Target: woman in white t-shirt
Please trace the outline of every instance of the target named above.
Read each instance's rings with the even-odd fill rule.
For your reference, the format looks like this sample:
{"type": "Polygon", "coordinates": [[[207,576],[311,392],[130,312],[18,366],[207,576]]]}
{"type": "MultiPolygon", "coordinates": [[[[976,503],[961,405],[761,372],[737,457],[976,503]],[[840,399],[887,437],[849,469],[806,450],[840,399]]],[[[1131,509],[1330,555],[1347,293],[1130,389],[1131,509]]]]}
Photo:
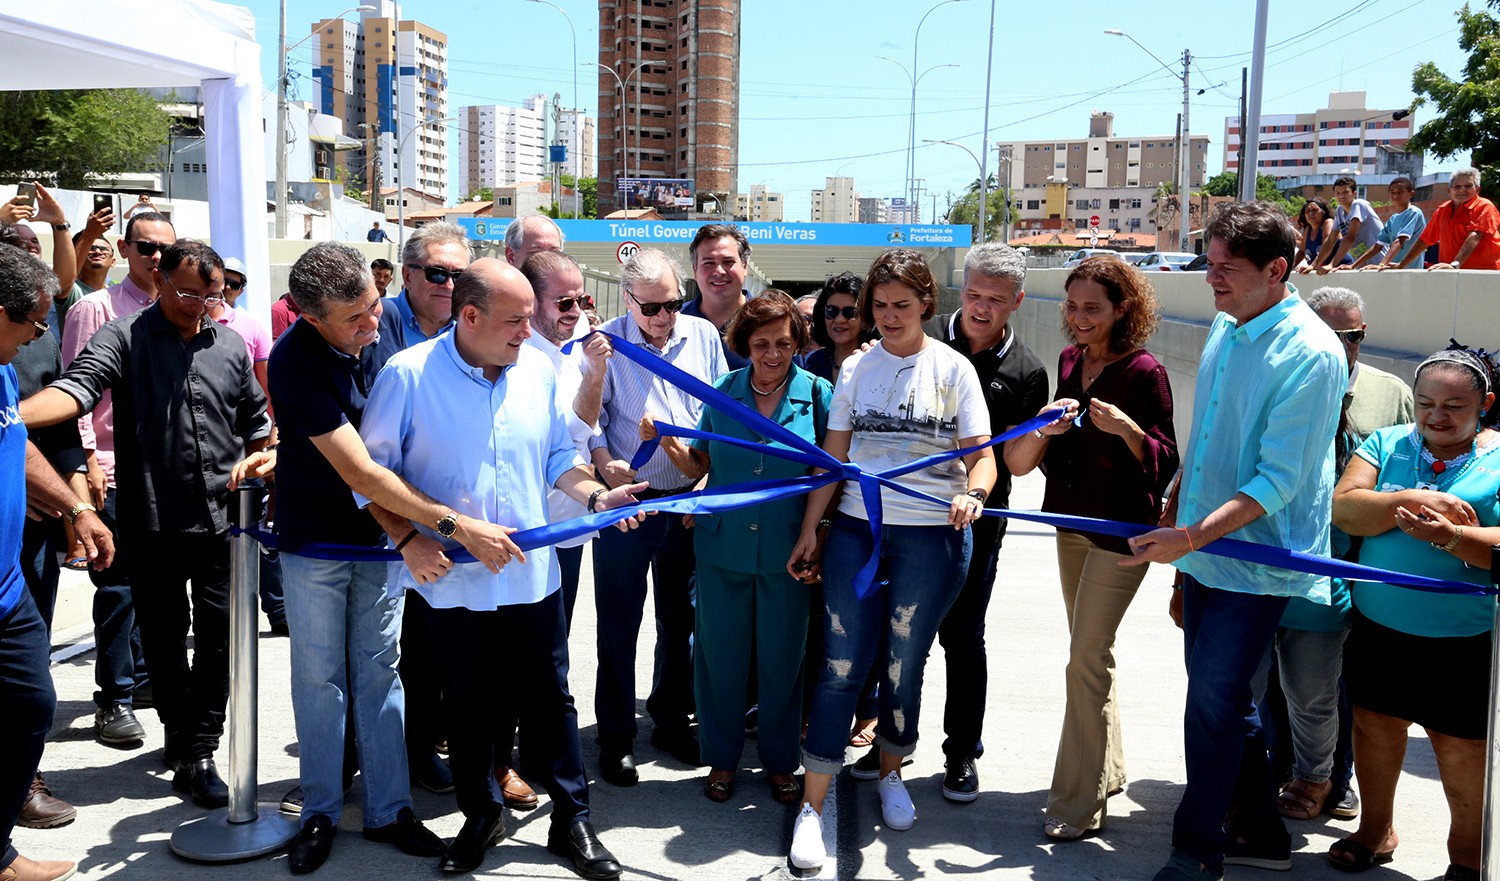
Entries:
{"type": "MultiPolygon", "coordinates": [[[[814,868],[826,860],[821,827],[821,808],[833,775],[840,770],[858,695],[871,668],[879,662],[882,676],[876,742],[880,749],[882,817],[888,829],[910,829],[916,811],[900,777],[901,763],[915,750],[923,669],[937,630],[964,582],[971,549],[969,524],[979,516],[998,471],[989,448],[897,478],[900,484],[943,500],[946,507],[883,488],[881,545],[872,593],[862,600],[855,595],[854,578],[874,553],[874,539],[860,485],[847,481],[835,513],[826,517],[838,484],[814,492],[787,569],[803,581],[824,578],[825,654],[804,744],[805,801],[794,830],[790,859],[798,868],[814,868]]],[[[975,370],[963,356],[925,335],[921,326],[936,310],[937,286],[922,256],[914,250],[886,251],[870,268],[858,305],[863,325],[880,329],[882,341],[845,361],[834,392],[823,449],[840,460],[857,462],[865,472],[878,472],[937,453],[988,442],[989,416],[975,370]]]]}

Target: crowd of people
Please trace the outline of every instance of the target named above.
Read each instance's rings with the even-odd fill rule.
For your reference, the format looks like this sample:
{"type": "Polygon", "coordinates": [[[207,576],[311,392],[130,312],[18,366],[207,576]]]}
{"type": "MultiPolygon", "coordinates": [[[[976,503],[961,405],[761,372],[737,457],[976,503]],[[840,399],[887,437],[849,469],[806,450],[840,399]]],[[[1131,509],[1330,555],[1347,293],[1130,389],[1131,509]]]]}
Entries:
{"type": "Polygon", "coordinates": [[[1184,631],[1186,785],[1160,881],[1222,878],[1224,865],[1290,868],[1288,818],[1360,818],[1327,859],[1352,872],[1392,860],[1395,792],[1410,724],[1430,734],[1452,812],[1447,879],[1478,878],[1491,600],[1317,576],[1200,552],[1221,536],[1481,585],[1500,533],[1494,363],[1457,343],[1420,363],[1414,387],[1359,361],[1366,306],[1352,289],[1326,286],[1303,298],[1289,280],[1299,271],[1410,265],[1430,238],[1457,268],[1490,246],[1448,226],[1493,211],[1471,170],[1454,175],[1454,205],[1423,226],[1404,206],[1385,225],[1341,181],[1336,212],[1314,205],[1294,223],[1266,203],[1229,205],[1207,223],[1207,282],[1218,310],[1199,363],[1190,433],[1179,447],[1168,370],[1149,350],[1161,310],[1143,273],[1114,256],[1090,257],[1067,274],[1056,385],[1009,321],[1025,297],[1026,260],[1002,243],[968,250],[957,311],[938,315],[939,286],[921,253],[892,248],[859,277],[845,272],[799,302],[777,289],[747,293],[749,242],[734,225],[705,224],[690,243],[691,277],[666,252],[643,248],[620,271],[621,316],[602,323],[557,224],[542,216],[510,224],[503,259],[475,259],[460,227],[432,222],[405,238],[399,268],[341,244],[316,244],[295,262],[268,329],[235,305],[257,272],[176,230],[148,205],[132,212],[117,247],[102,236],[115,220],[104,208],[76,235],[42,186],[32,218],[54,227],[53,267],[14,225],[0,233],[0,559],[0,703],[11,723],[0,736],[0,879],[68,878],[73,863],[26,859],[8,844],[13,826],[63,826],[77,814],[39,775],[55,704],[46,651],[60,565],[91,570],[98,649],[95,733],[106,744],[143,740],[142,707],[157,710],[173,787],[207,809],[229,800],[215,763],[227,700],[230,493],[249,480],[273,485],[276,547],[262,553],[262,604],[273,631],[289,636],[300,784],[281,804],[302,818],[287,864],[310,874],[330,857],[354,774],[361,775],[363,837],[463,874],[481,868],[513,812],[552,802],[548,847],[587,878],[618,878],[623,868],[595,831],[568,663],[585,546],[593,547],[598,780],[637,785],[636,647],[651,577],[656,659],[645,702],[652,746],[705,773],[701,792],[714,804],[732,800],[750,731],[772,799],[796,810],[788,858],[800,870],[825,864],[824,802],[853,745],[852,777],[874,781],[884,829],[910,830],[919,812],[901,769],[917,748],[925,663],[937,642],[946,656],[942,797],[961,804],[978,798],[988,684],[984,624],[1003,545],[1012,475],[1045,472],[1044,511],[1140,525],[1135,538],[1059,528],[1055,544],[1069,639],[1063,721],[1041,834],[1073,842],[1106,826],[1109,799],[1127,787],[1114,656],[1115,635],[1151,561],[1178,569],[1170,611],[1184,631]],[[869,474],[936,457],[895,479],[907,493],[852,479],[725,512],[644,515],[634,503],[822,473],[789,453],[814,447],[869,474]],[[412,785],[453,794],[465,822],[453,841],[440,840],[413,811],[412,785]],[[764,421],[736,417],[617,350],[620,340],[711,386],[764,421]],[[598,513],[587,532],[523,551],[511,534],[598,513]],[[989,442],[1046,412],[1053,418],[999,447],[989,442]],[[104,287],[117,248],[127,276],[104,287]],[[311,549],[332,544],[352,551],[337,561],[311,549]]]}

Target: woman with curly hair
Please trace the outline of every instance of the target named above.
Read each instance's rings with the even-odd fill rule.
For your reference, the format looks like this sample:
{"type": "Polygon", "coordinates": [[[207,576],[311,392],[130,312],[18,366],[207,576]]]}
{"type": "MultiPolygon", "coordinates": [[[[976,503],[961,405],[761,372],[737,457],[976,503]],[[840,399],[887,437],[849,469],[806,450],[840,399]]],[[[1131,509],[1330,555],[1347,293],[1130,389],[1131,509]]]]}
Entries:
{"type": "MultiPolygon", "coordinates": [[[[1067,277],[1062,311],[1064,335],[1071,344],[1059,356],[1057,400],[1047,408],[1064,407],[1067,413],[1051,424],[1007,444],[1004,456],[1009,470],[1019,477],[1040,464],[1047,476],[1044,511],[1155,525],[1166,486],[1180,464],[1172,421],[1173,401],[1166,370],[1144,347],[1159,322],[1159,306],[1143,272],[1112,255],[1086,259],[1067,277]]],[[[1056,540],[1062,590],[1071,636],[1064,722],[1046,813],[1045,834],[1056,840],[1074,840],[1103,825],[1107,798],[1125,787],[1113,650],[1116,631],[1147,569],[1117,564],[1131,555],[1125,539],[1059,529],[1056,540]]]]}

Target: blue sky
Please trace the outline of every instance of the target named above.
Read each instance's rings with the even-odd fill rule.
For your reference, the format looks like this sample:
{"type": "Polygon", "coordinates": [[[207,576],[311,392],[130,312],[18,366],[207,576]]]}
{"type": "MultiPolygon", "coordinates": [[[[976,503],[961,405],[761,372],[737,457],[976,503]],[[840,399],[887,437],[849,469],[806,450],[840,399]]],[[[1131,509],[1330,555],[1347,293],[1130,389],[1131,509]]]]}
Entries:
{"type": "MultiPolygon", "coordinates": [[[[810,192],[831,175],[853,176],[865,196],[900,196],[904,188],[910,79],[883,54],[910,66],[916,23],[937,0],[898,3],[885,0],[742,0],[740,189],[759,183],[787,194],[787,220],[808,219],[810,192]]],[[[1112,4],[997,1],[989,140],[1086,137],[1090,110],[1114,111],[1117,136],[1170,136],[1181,107],[1181,83],[1129,40],[1103,33],[1107,27],[1125,31],[1178,70],[1184,47],[1194,54],[1192,132],[1210,136],[1210,170],[1221,169],[1224,116],[1237,113],[1241,66],[1248,66],[1253,33],[1254,0],[1126,0],[1112,4]]],[[[1456,78],[1465,59],[1457,45],[1457,0],[1353,0],[1302,4],[1279,0],[1271,4],[1263,113],[1307,112],[1325,106],[1330,90],[1365,90],[1370,108],[1401,107],[1412,101],[1411,69],[1428,60],[1456,78]]],[[[410,0],[402,12],[449,34],[450,104],[518,104],[530,93],[559,91],[567,105],[573,92],[572,45],[567,24],[555,9],[522,0],[410,0]]],[[[956,196],[979,175],[974,159],[954,146],[921,144],[922,138],[957,140],[979,152],[983,118],[989,0],[959,0],[933,11],[922,30],[917,68],[925,73],[917,99],[917,174],[937,196],[940,213],[949,190],[956,196]]],[[[581,65],[597,60],[597,1],[555,0],[573,19],[581,65]]],[[[357,0],[287,0],[289,44],[307,35],[312,21],[353,5],[357,0]]],[[[267,85],[275,81],[278,4],[273,0],[252,0],[267,85]]],[[[293,96],[310,99],[314,93],[306,48],[293,52],[293,96]]],[[[578,69],[579,105],[597,115],[597,74],[578,69]]],[[[1428,156],[1427,172],[1467,164],[1467,154],[1442,161],[1428,156]]],[[[1433,115],[1425,107],[1415,112],[1418,124],[1433,115]]]]}

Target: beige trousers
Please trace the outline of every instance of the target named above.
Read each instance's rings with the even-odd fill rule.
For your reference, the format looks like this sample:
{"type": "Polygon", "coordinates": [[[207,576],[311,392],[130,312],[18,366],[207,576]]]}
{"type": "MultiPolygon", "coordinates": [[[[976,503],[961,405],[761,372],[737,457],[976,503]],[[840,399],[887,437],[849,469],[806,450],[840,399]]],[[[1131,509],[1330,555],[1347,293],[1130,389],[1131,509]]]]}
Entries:
{"type": "Polygon", "coordinates": [[[1060,579],[1070,632],[1070,655],[1066,670],[1066,702],[1062,732],[1045,815],[1086,830],[1102,827],[1108,794],[1123,787],[1126,779],[1115,688],[1115,632],[1145,575],[1147,566],[1123,567],[1116,565],[1124,556],[1098,548],[1083,536],[1059,532],[1056,537],[1060,579]]]}

